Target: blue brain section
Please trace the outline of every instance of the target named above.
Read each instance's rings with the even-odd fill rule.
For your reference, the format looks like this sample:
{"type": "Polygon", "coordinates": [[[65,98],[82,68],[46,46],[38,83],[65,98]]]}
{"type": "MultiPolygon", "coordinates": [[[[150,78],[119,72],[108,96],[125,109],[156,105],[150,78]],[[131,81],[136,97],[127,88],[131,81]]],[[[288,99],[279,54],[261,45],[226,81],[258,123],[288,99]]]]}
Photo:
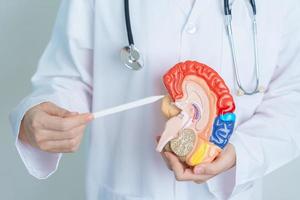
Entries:
{"type": "Polygon", "coordinates": [[[236,117],[234,113],[226,113],[228,114],[217,116],[214,122],[213,129],[213,131],[210,140],[212,143],[223,149],[227,144],[231,135],[232,135],[234,127],[236,117]]]}
{"type": "Polygon", "coordinates": [[[235,122],[236,117],[235,114],[231,113],[226,113],[228,114],[222,115],[219,116],[222,121],[229,121],[227,122],[231,121],[235,122]]]}

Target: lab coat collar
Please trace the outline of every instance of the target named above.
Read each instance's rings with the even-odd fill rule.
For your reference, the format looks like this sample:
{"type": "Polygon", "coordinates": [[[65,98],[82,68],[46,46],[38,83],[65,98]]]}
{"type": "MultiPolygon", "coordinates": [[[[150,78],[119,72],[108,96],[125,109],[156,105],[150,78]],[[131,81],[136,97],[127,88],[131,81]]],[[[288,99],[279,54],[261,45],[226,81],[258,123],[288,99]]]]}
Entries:
{"type": "Polygon", "coordinates": [[[176,3],[178,7],[179,5],[180,10],[184,13],[189,20],[195,20],[202,14],[207,10],[205,9],[209,9],[209,5],[210,5],[212,1],[210,0],[195,0],[194,4],[191,7],[190,2],[191,1],[183,0],[174,0],[176,3]]]}
{"type": "MultiPolygon", "coordinates": [[[[204,13],[206,9],[211,9],[210,4],[214,1],[208,0],[195,0],[195,1],[193,5],[190,5],[190,1],[184,0],[174,0],[179,7],[180,9],[186,16],[191,18],[191,20],[197,18],[195,17],[199,17],[200,14],[204,13]]],[[[223,15],[224,9],[224,2],[223,0],[219,0],[219,2],[215,2],[219,4],[220,11],[223,15]]],[[[230,5],[232,6],[236,0],[229,0],[230,5]]]]}

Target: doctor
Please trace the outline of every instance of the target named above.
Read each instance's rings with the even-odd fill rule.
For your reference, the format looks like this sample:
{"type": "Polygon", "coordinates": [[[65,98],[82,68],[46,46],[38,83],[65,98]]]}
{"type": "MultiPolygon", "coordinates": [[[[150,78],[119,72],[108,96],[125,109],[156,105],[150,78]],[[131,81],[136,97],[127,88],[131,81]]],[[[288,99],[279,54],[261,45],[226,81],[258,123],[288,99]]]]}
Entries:
{"type": "Polygon", "coordinates": [[[124,15],[124,1],[63,0],[52,37],[41,59],[36,74],[32,77],[33,91],[16,108],[11,115],[11,122],[16,139],[16,147],[29,173],[39,179],[45,179],[55,172],[63,153],[76,151],[80,144],[86,125],[92,121],[91,125],[86,185],[87,200],[154,200],[231,199],[246,200],[261,199],[261,178],[299,156],[300,138],[299,134],[300,108],[300,7],[298,0],[279,1],[257,0],[257,46],[253,42],[252,10],[248,0],[230,0],[232,12],[232,24],[239,74],[243,86],[248,89],[254,88],[255,78],[255,47],[258,51],[257,60],[259,67],[260,85],[264,87],[264,92],[240,96],[236,95],[237,85],[231,49],[225,24],[223,1],[217,0],[156,0],[130,1],[131,24],[135,45],[140,50],[143,67],[140,71],[132,71],[125,67],[119,58],[120,49],[128,43],[124,15]],[[211,164],[198,166],[192,171],[185,168],[174,155],[165,153],[159,154],[155,152],[156,137],[161,134],[165,121],[160,111],[159,103],[93,120],[93,116],[89,113],[152,95],[158,95],[166,93],[160,77],[173,65],[183,60],[195,60],[213,67],[224,79],[233,94],[236,104],[237,125],[230,144],[217,160],[211,164]]]}

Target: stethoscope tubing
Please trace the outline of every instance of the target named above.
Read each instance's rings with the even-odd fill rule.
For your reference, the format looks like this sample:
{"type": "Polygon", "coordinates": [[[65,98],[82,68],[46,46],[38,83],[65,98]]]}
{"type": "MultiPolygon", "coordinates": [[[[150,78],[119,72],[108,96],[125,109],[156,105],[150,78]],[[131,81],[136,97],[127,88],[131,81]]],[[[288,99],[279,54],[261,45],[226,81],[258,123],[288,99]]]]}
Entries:
{"type": "Polygon", "coordinates": [[[253,90],[246,90],[243,86],[241,82],[238,66],[236,55],[237,55],[234,39],[232,27],[232,14],[231,9],[229,4],[229,0],[224,0],[224,9],[226,24],[226,28],[230,45],[231,52],[232,56],[234,70],[236,82],[238,87],[238,95],[252,95],[261,92],[260,83],[260,75],[259,68],[260,70],[258,56],[257,28],[256,17],[256,8],[255,1],[253,0],[249,0],[252,10],[253,15],[252,18],[252,25],[253,37],[255,64],[254,62],[255,68],[255,86],[253,90]]]}
{"type": "MultiPolygon", "coordinates": [[[[232,27],[232,11],[228,0],[224,0],[224,7],[225,23],[229,41],[232,56],[234,71],[236,82],[238,89],[238,95],[252,95],[259,92],[262,92],[263,88],[260,88],[260,70],[258,56],[259,56],[258,51],[257,33],[256,12],[257,13],[255,0],[249,0],[252,10],[253,15],[252,18],[253,42],[254,46],[255,66],[255,86],[253,90],[246,90],[243,86],[240,77],[236,55],[237,55],[234,39],[232,27]]],[[[123,62],[126,67],[132,70],[140,70],[143,66],[141,59],[142,59],[140,55],[139,50],[135,47],[133,35],[131,26],[130,13],[129,0],[124,0],[124,7],[125,15],[126,27],[128,42],[128,46],[125,46],[121,51],[121,58],[123,62]]]]}
{"type": "Polygon", "coordinates": [[[129,0],[124,0],[124,4],[125,18],[126,25],[127,35],[129,46],[134,45],[134,41],[132,31],[131,25],[130,14],[129,0]]]}

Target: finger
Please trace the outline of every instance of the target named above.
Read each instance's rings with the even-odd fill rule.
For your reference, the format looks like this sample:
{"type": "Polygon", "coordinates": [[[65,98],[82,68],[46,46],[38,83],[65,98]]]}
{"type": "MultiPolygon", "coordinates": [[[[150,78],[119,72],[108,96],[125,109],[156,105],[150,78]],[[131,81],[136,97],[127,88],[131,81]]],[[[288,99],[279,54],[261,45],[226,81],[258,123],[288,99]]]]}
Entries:
{"type": "Polygon", "coordinates": [[[63,140],[72,139],[78,136],[79,135],[84,133],[85,125],[83,125],[68,131],[64,131],[46,130],[42,130],[38,133],[36,135],[36,141],[39,143],[46,141],[55,140],[63,140]]]}
{"type": "Polygon", "coordinates": [[[167,159],[167,162],[170,163],[170,166],[174,173],[176,180],[180,181],[184,180],[183,173],[184,175],[184,166],[177,157],[173,154],[169,152],[165,152],[165,155],[167,159]]]}
{"type": "Polygon", "coordinates": [[[73,111],[73,113],[63,108],[59,107],[56,105],[50,102],[48,102],[40,104],[40,108],[44,111],[50,115],[52,115],[62,117],[70,116],[71,115],[75,113],[73,111]]]}
{"type": "Polygon", "coordinates": [[[170,161],[171,169],[173,170],[177,181],[193,181],[199,184],[205,182],[214,176],[216,175],[211,175],[203,174],[199,175],[195,174],[193,170],[184,166],[176,156],[171,153],[165,151],[166,157],[168,160],[169,163],[170,161]]]}
{"type": "Polygon", "coordinates": [[[194,168],[194,173],[196,174],[200,174],[215,175],[220,173],[229,169],[234,165],[235,161],[235,153],[233,147],[229,144],[225,150],[211,163],[200,164],[194,168]]]}
{"type": "Polygon", "coordinates": [[[77,112],[70,112],[68,113],[67,113],[63,116],[61,117],[72,117],[80,114],[77,112]]]}
{"type": "MultiPolygon", "coordinates": [[[[171,166],[168,159],[167,158],[164,151],[160,152],[160,153],[167,166],[169,170],[173,170],[171,168],[171,166]]],[[[158,143],[160,139],[161,136],[156,136],[156,143],[158,143]]]]}
{"type": "Polygon", "coordinates": [[[201,164],[193,168],[195,169],[193,170],[195,174],[200,175],[215,175],[223,171],[223,167],[222,163],[217,160],[216,160],[211,163],[201,164]]]}
{"type": "Polygon", "coordinates": [[[160,153],[168,168],[168,169],[172,171],[172,169],[169,161],[165,154],[165,152],[162,152],[160,153]]]}
{"type": "Polygon", "coordinates": [[[196,175],[191,168],[186,168],[183,175],[183,179],[185,180],[194,181],[194,182],[199,184],[202,183],[206,182],[208,180],[214,176],[215,175],[196,175]]]}
{"type": "Polygon", "coordinates": [[[65,140],[47,141],[43,143],[39,146],[40,149],[47,152],[56,153],[68,153],[75,152],[78,148],[80,144],[82,137],[82,135],[78,135],[77,137],[73,139],[65,140]]]}
{"type": "Polygon", "coordinates": [[[88,113],[84,114],[80,114],[72,117],[63,118],[54,116],[49,116],[45,117],[43,124],[44,129],[54,130],[59,131],[68,131],[75,128],[80,126],[85,125],[89,122],[93,120],[93,115],[88,113]]]}
{"type": "Polygon", "coordinates": [[[212,176],[207,175],[203,175],[199,176],[195,175],[192,169],[188,168],[185,167],[176,156],[168,152],[166,152],[167,156],[166,156],[168,159],[171,165],[172,170],[173,170],[177,181],[192,181],[196,182],[197,181],[198,183],[206,181],[207,179],[211,177],[212,176]]]}

